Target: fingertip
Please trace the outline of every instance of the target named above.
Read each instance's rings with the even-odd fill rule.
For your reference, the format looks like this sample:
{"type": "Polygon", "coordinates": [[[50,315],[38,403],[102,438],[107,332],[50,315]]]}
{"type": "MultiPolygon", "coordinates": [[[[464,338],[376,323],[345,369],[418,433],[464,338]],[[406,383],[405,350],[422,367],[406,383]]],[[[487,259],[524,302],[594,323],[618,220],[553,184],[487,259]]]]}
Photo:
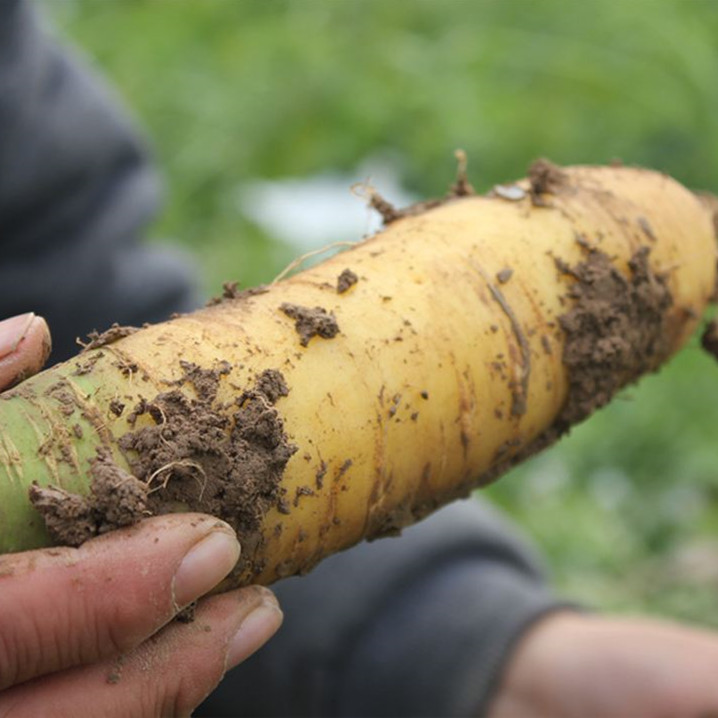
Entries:
{"type": "Polygon", "coordinates": [[[178,608],[184,606],[208,592],[227,576],[238,561],[241,549],[235,534],[215,524],[212,530],[190,548],[183,558],[175,574],[173,584],[173,601],[178,608]]]}
{"type": "Polygon", "coordinates": [[[0,388],[8,388],[40,371],[50,355],[51,349],[51,340],[49,328],[44,318],[31,312],[0,321],[0,388]]]}
{"type": "Polygon", "coordinates": [[[235,633],[230,640],[228,644],[226,660],[226,669],[228,670],[235,667],[247,659],[273,637],[283,623],[283,613],[273,595],[270,599],[266,597],[247,614],[242,619],[235,633]]]}
{"type": "Polygon", "coordinates": [[[52,339],[50,329],[44,317],[35,314],[35,318],[31,327],[31,331],[37,334],[40,342],[40,350],[39,357],[41,367],[45,364],[49,358],[52,351],[52,339]]]}

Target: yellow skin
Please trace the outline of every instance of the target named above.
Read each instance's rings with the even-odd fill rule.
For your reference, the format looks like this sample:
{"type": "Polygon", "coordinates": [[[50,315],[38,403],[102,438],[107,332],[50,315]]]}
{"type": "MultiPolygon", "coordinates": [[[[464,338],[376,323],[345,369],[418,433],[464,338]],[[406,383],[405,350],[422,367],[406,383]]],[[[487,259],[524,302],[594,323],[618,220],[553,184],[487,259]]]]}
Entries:
{"type": "MultiPolygon", "coordinates": [[[[276,578],[309,569],[318,559],[413,519],[484,482],[494,467],[528,446],[552,424],[567,400],[568,374],[561,360],[564,336],[557,320],[571,305],[565,300],[574,279],[557,269],[555,258],[575,267],[587,254],[576,238],[579,234],[614,259],[616,267],[628,277],[628,261],[640,247],[650,246],[649,264],[656,274],[665,274],[674,300],[664,319],[668,355],[679,349],[693,331],[715,288],[715,238],[711,212],[690,192],[666,176],[635,168],[566,167],[567,187],[542,197],[548,206],[535,206],[528,193],[517,201],[496,196],[457,198],[435,209],[395,221],[376,236],[315,267],[271,286],[268,292],[223,303],[138,332],[46,372],[5,394],[0,405],[0,553],[48,545],[42,522],[27,501],[27,487],[33,480],[83,494],[88,491],[87,468],[99,444],[108,445],[118,466],[129,467],[115,440],[130,430],[127,410],[118,418],[108,407],[118,397],[129,407],[167,390],[167,383],[183,378],[179,358],[210,369],[228,360],[233,370],[221,378],[217,402],[229,402],[264,369],[280,369],[290,392],[275,404],[291,442],[298,447],[281,479],[291,511],[286,515],[272,507],[263,518],[260,537],[238,536],[265,565],[257,575],[240,568],[231,581],[270,583],[276,578]],[[334,339],[313,338],[303,348],[292,320],[278,308],[285,302],[334,312],[341,332],[334,339]],[[78,404],[68,416],[60,400],[42,394],[65,377],[78,404]],[[360,279],[342,295],[336,291],[337,276],[347,267],[360,279]],[[511,412],[520,386],[527,388],[525,413],[511,412]],[[77,363],[95,362],[90,372],[76,375],[77,363]],[[310,487],[315,494],[296,497],[299,487],[310,487]],[[315,475],[325,465],[326,473],[319,489],[315,475]]],[[[153,423],[145,414],[134,428],[153,423]]],[[[516,185],[528,191],[528,180],[516,185]]],[[[191,384],[181,388],[192,396],[191,384]]]]}

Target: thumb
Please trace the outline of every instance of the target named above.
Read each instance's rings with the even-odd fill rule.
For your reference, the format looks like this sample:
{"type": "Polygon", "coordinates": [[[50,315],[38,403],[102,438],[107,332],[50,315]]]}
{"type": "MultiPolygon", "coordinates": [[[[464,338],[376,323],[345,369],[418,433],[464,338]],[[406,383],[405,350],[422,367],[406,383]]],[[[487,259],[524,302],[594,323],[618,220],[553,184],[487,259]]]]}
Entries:
{"type": "Polygon", "coordinates": [[[44,319],[31,312],[0,321],[0,390],[7,389],[39,371],[49,356],[51,348],[51,342],[49,329],[44,319]]]}

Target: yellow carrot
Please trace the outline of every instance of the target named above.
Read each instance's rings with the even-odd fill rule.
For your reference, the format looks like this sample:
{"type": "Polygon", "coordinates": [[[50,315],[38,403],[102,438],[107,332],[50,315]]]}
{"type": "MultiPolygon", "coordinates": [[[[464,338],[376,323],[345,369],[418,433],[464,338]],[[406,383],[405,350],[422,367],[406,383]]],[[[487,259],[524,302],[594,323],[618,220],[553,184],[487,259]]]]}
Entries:
{"type": "Polygon", "coordinates": [[[385,230],[319,265],[264,288],[242,293],[229,288],[218,304],[101,344],[5,393],[0,401],[0,551],[16,551],[49,544],[52,539],[27,493],[32,483],[61,490],[32,489],[33,500],[47,520],[54,538],[74,542],[152,513],[174,510],[210,511],[232,524],[239,533],[244,555],[228,584],[263,582],[310,569],[320,559],[361,540],[395,532],[441,505],[488,482],[521,459],[550,444],[576,422],[679,349],[694,330],[717,283],[715,233],[711,207],[669,177],[642,169],[615,167],[556,167],[538,162],[527,179],[495,188],[488,196],[472,196],[465,186],[438,206],[392,214],[385,230]]]}

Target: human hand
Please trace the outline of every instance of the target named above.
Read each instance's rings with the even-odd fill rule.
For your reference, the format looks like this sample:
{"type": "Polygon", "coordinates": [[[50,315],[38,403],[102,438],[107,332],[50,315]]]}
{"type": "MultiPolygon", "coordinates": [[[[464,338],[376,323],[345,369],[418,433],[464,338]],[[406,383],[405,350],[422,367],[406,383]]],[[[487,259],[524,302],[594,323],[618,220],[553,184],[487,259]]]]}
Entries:
{"type": "MultiPolygon", "coordinates": [[[[282,615],[273,596],[267,589],[251,587],[200,601],[193,624],[169,623],[179,610],[205,594],[227,575],[238,559],[240,549],[231,527],[212,517],[187,514],[157,517],[127,529],[96,538],[77,548],[56,548],[0,556],[0,717],[71,716],[144,716],[189,714],[217,684],[226,670],[243,661],[272,636],[281,623],[282,615]]],[[[0,322],[0,390],[39,370],[49,354],[49,332],[43,319],[30,314],[0,322]]]]}
{"type": "Polygon", "coordinates": [[[665,622],[637,619],[623,619],[559,612],[540,620],[517,645],[487,718],[707,718],[718,715],[718,685],[715,677],[718,666],[718,636],[710,632],[693,629],[665,622]]]}
{"type": "Polygon", "coordinates": [[[129,716],[188,715],[218,683],[225,671],[241,662],[271,637],[281,623],[281,613],[272,594],[267,589],[251,587],[201,601],[193,623],[167,625],[180,609],[206,593],[232,569],[239,555],[239,546],[230,527],[214,518],[193,513],[150,518],[137,526],[93,539],[78,548],[56,548],[7,555],[0,558],[0,716],[129,716]]]}

